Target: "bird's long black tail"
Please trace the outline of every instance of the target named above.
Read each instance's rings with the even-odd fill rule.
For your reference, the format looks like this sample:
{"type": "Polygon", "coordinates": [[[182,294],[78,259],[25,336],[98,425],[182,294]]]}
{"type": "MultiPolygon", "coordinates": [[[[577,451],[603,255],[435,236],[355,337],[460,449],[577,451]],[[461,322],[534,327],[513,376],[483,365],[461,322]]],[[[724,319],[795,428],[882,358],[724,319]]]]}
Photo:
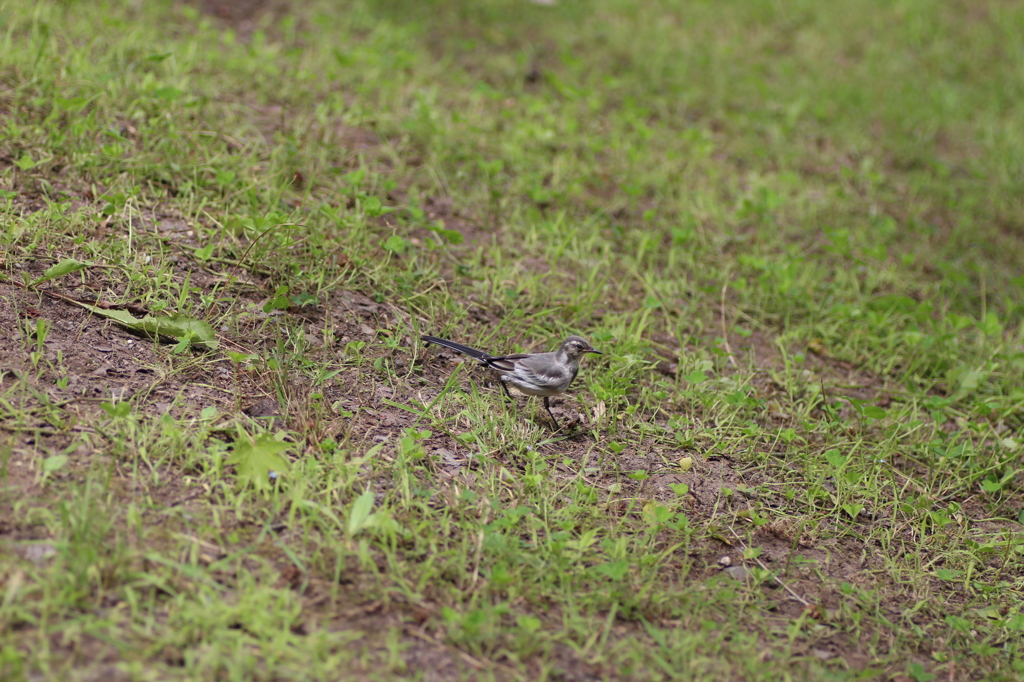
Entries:
{"type": "Polygon", "coordinates": [[[428,336],[421,336],[421,340],[451,349],[467,355],[478,360],[485,361],[491,358],[491,355],[482,351],[448,340],[436,337],[428,336]]]}

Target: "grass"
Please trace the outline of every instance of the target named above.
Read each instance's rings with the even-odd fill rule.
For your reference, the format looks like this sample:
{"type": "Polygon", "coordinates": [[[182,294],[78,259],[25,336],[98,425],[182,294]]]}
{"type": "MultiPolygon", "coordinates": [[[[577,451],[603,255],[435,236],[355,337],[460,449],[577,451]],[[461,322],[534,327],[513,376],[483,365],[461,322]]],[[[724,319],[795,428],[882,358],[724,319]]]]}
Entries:
{"type": "Polygon", "coordinates": [[[0,671],[2,679],[789,679],[1014,680],[1024,674],[1024,557],[1021,454],[1024,419],[1024,259],[1017,244],[1024,225],[1023,11],[1011,4],[885,3],[530,3],[376,1],[345,4],[0,3],[0,322],[9,332],[0,350],[0,671]],[[555,413],[574,429],[553,434],[536,399],[507,404],[489,376],[417,341],[426,333],[497,351],[548,350],[570,333],[582,333],[598,348],[555,413]]]}

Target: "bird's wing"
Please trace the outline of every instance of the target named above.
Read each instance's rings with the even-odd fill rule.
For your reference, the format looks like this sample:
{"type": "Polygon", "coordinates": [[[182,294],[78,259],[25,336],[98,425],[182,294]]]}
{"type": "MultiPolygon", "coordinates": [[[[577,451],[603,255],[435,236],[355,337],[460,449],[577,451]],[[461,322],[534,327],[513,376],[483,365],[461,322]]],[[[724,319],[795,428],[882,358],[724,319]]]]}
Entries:
{"type": "Polygon", "coordinates": [[[570,372],[570,368],[555,362],[555,353],[542,353],[534,355],[528,355],[519,359],[515,370],[517,374],[539,385],[546,385],[571,382],[574,377],[570,372]]]}
{"type": "Polygon", "coordinates": [[[532,356],[528,354],[509,354],[511,355],[493,356],[481,360],[483,364],[500,372],[511,372],[515,371],[516,363],[532,356]]]}

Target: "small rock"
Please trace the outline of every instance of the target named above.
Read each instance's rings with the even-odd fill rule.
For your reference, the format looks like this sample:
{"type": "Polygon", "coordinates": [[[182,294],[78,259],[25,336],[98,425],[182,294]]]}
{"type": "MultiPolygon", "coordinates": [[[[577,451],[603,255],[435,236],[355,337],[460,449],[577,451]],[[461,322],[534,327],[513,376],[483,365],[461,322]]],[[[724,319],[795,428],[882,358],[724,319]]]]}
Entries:
{"type": "Polygon", "coordinates": [[[728,567],[732,565],[732,560],[728,555],[724,555],[719,559],[718,563],[724,567],[728,567]]]}
{"type": "Polygon", "coordinates": [[[435,451],[435,455],[439,456],[443,460],[446,465],[453,466],[460,466],[461,461],[454,452],[446,448],[439,448],[435,451]]]}
{"type": "Polygon", "coordinates": [[[54,546],[49,543],[33,543],[25,546],[23,550],[24,557],[34,563],[38,564],[55,555],[57,552],[54,546]]]}
{"type": "Polygon", "coordinates": [[[678,363],[663,361],[659,361],[656,365],[656,370],[660,373],[667,376],[675,376],[678,372],[678,363]]]}
{"type": "Polygon", "coordinates": [[[243,413],[253,418],[280,417],[280,410],[277,400],[267,398],[259,401],[243,409],[243,413]]]}
{"type": "Polygon", "coordinates": [[[750,576],[750,572],[742,565],[727,567],[724,572],[728,574],[738,581],[745,582],[750,576]]]}

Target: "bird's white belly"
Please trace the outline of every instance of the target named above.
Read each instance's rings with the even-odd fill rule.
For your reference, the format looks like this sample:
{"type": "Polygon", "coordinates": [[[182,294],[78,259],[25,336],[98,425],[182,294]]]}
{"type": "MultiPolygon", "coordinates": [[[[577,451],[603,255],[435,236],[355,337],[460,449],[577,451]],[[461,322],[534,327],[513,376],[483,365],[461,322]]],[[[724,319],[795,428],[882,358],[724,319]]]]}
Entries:
{"type": "Polygon", "coordinates": [[[535,396],[548,396],[557,395],[561,392],[552,389],[539,387],[532,383],[524,380],[513,374],[504,374],[499,378],[507,383],[512,385],[518,389],[523,394],[535,396]]]}

